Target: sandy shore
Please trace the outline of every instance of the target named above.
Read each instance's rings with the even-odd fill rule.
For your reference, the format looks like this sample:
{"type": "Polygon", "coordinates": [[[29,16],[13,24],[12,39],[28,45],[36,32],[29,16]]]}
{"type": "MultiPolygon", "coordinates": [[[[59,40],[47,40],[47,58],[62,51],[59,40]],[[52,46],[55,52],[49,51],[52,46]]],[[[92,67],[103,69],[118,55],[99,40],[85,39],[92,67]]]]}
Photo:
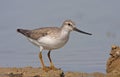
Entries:
{"type": "Polygon", "coordinates": [[[0,77],[105,77],[105,74],[101,73],[98,72],[89,74],[87,73],[73,72],[65,72],[62,70],[51,70],[47,72],[44,71],[40,68],[26,67],[22,68],[0,68],[0,77]]]}
{"type": "Polygon", "coordinates": [[[106,70],[106,74],[98,72],[90,73],[74,72],[69,72],[71,71],[64,72],[64,71],[60,69],[54,70],[50,70],[46,72],[47,71],[44,71],[40,68],[27,67],[19,68],[14,67],[14,68],[5,67],[4,69],[4,67],[0,67],[0,77],[120,77],[120,47],[118,46],[113,45],[113,46],[111,47],[110,56],[106,62],[106,68],[105,66],[106,70]]]}

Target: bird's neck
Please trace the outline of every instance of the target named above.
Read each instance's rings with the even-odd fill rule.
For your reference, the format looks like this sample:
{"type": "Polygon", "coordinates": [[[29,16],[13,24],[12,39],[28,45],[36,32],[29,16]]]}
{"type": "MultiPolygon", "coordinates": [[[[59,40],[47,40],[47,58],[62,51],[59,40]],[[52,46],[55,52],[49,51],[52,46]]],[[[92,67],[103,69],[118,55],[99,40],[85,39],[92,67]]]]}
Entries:
{"type": "Polygon", "coordinates": [[[62,29],[61,32],[61,38],[64,39],[69,38],[70,32],[70,31],[62,29]]]}

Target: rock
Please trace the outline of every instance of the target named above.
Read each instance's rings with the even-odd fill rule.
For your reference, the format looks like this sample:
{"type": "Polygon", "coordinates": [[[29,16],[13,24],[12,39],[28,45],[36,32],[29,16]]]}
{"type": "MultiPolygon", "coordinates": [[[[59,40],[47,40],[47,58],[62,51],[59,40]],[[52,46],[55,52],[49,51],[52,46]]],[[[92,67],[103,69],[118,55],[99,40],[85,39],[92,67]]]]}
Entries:
{"type": "Polygon", "coordinates": [[[107,62],[106,67],[107,77],[120,77],[120,47],[118,46],[113,45],[111,49],[110,56],[107,62]]]}

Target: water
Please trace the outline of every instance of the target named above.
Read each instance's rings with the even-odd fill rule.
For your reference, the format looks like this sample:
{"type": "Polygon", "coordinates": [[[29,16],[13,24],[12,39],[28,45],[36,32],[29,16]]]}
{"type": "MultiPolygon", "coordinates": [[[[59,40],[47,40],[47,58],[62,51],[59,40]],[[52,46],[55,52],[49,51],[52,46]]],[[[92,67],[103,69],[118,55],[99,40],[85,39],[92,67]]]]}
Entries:
{"type": "MultiPolygon", "coordinates": [[[[120,12],[119,7],[120,7],[119,3],[120,1],[118,0],[80,0],[72,1],[74,0],[64,1],[65,0],[58,1],[54,0],[50,1],[42,1],[38,0],[34,1],[30,0],[26,1],[22,0],[19,1],[12,0],[8,1],[0,1],[0,54],[0,67],[22,67],[29,66],[38,67],[40,66],[39,57],[38,59],[39,48],[36,47],[27,41],[24,36],[16,32],[17,27],[18,28],[35,29],[33,28],[44,27],[54,25],[58,26],[62,24],[62,22],[66,19],[71,19],[76,22],[77,27],[82,30],[88,32],[90,32],[94,35],[90,36],[81,34],[74,32],[72,32],[69,40],[67,44],[63,48],[56,50],[51,53],[51,56],[55,65],[60,68],[61,68],[65,71],[73,71],[90,72],[94,72],[96,71],[105,73],[106,61],[108,59],[110,50],[112,44],[120,45],[119,38],[120,40],[120,34],[119,36],[120,30],[120,12]]],[[[44,58],[46,65],[50,65],[49,64],[47,57],[47,51],[43,52],[44,58]]]]}

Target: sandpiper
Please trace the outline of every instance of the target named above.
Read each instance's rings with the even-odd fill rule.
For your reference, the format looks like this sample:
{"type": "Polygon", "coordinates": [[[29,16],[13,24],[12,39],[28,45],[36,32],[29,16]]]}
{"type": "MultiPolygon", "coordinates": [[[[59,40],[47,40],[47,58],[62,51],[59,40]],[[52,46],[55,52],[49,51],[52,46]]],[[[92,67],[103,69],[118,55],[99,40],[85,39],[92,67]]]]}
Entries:
{"type": "Polygon", "coordinates": [[[42,66],[43,70],[46,70],[47,68],[44,63],[43,59],[42,58],[42,51],[44,50],[48,50],[49,52],[48,51],[48,56],[50,63],[50,67],[48,68],[53,69],[55,69],[55,67],[50,56],[50,52],[53,50],[58,49],[62,47],[66,44],[69,39],[69,36],[71,31],[75,31],[89,35],[93,35],[90,33],[88,33],[80,30],[76,28],[75,23],[71,20],[65,20],[62,25],[61,27],[48,27],[40,28],[32,30],[21,29],[17,29],[18,32],[22,34],[26,37],[27,37],[28,40],[40,48],[39,58],[42,66]]]}

